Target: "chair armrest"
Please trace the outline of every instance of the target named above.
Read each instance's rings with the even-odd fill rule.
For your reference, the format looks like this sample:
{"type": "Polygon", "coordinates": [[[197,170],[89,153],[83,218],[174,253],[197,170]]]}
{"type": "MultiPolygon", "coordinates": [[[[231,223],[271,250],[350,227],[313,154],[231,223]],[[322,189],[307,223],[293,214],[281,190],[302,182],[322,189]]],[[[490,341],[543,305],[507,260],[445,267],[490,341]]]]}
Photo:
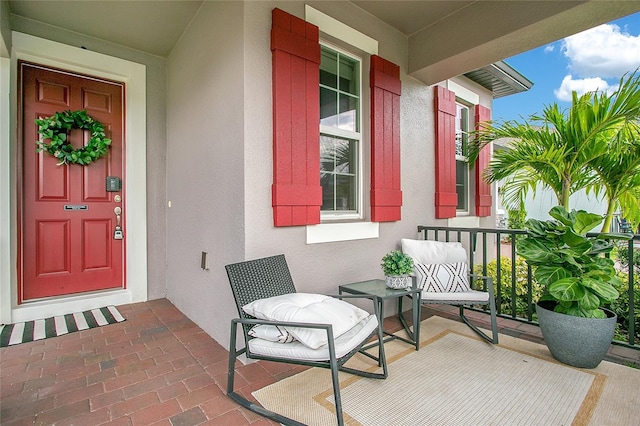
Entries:
{"type": "Polygon", "coordinates": [[[376,315],[376,318],[380,318],[378,304],[376,301],[377,297],[373,295],[357,294],[344,294],[340,295],[328,295],[328,296],[339,299],[370,299],[372,302],[374,310],[374,314],[376,315]]]}
{"type": "Polygon", "coordinates": [[[494,299],[493,279],[491,277],[483,275],[475,274],[469,274],[471,280],[475,279],[479,279],[485,281],[485,284],[487,288],[487,291],[492,299],[493,297],[494,299]]]}

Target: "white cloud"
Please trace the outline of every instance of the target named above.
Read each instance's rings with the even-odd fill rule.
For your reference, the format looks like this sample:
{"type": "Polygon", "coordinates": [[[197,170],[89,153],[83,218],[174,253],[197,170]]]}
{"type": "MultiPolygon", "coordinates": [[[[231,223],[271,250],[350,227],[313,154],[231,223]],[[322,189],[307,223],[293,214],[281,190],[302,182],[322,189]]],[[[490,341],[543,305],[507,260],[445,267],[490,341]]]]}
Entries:
{"type": "Polygon", "coordinates": [[[569,61],[569,67],[571,71],[581,77],[599,76],[603,78],[611,77],[618,78],[624,74],[633,71],[640,66],[640,35],[633,35],[621,30],[619,26],[612,24],[604,24],[564,39],[562,46],[562,51],[569,61]]]}
{"type": "Polygon", "coordinates": [[[571,75],[566,75],[562,81],[560,88],[553,90],[557,100],[570,102],[572,99],[572,92],[576,91],[579,96],[585,93],[585,92],[594,91],[606,92],[611,93],[616,90],[617,86],[611,86],[604,80],[598,77],[579,79],[574,80],[571,75]]]}
{"type": "Polygon", "coordinates": [[[552,44],[548,44],[550,45],[545,46],[544,51],[544,53],[550,53],[554,51],[555,50],[555,46],[552,44]]]}

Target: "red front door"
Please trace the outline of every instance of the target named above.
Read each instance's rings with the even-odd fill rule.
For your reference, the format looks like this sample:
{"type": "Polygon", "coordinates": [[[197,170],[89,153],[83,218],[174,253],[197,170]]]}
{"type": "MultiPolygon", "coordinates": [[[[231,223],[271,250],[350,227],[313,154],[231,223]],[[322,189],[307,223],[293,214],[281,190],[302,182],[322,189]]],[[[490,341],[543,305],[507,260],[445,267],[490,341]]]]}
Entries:
{"type": "MultiPolygon", "coordinates": [[[[123,163],[124,141],[124,125],[123,84],[62,71],[20,61],[20,110],[21,170],[18,190],[19,204],[19,302],[33,299],[124,287],[124,239],[113,239],[116,223],[115,206],[122,209],[121,228],[126,239],[126,227],[124,221],[125,197],[124,190],[108,192],[105,184],[107,175],[120,178],[124,189],[123,163]],[[89,116],[102,123],[112,142],[107,155],[84,166],[76,164],[58,165],[57,159],[45,152],[37,153],[35,141],[39,138],[38,127],[33,120],[68,110],[73,111],[86,110],[89,116]]],[[[76,148],[86,145],[90,138],[90,132],[72,128],[68,140],[76,148]]]]}

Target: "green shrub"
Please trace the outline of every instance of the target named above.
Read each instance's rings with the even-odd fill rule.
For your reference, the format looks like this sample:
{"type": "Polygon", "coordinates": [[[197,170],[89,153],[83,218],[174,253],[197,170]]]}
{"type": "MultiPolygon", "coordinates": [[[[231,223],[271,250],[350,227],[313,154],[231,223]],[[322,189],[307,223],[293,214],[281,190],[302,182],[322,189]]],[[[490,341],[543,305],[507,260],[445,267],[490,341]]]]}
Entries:
{"type": "MultiPolygon", "coordinates": [[[[508,229],[516,230],[520,230],[524,229],[527,213],[522,205],[519,209],[511,209],[507,210],[508,218],[507,225],[508,229]]],[[[524,237],[523,235],[509,235],[507,241],[513,242],[514,238],[518,240],[524,237]]]]}
{"type": "MultiPolygon", "coordinates": [[[[628,245],[619,243],[616,246],[616,252],[617,258],[620,262],[623,267],[628,268],[629,260],[628,249],[628,245]]],[[[640,249],[633,249],[633,262],[635,271],[640,271],[640,249]]]]}
{"type": "MultiPolygon", "coordinates": [[[[500,313],[510,315],[514,314],[511,298],[513,285],[512,276],[512,262],[510,258],[502,256],[500,263],[500,283],[498,283],[497,276],[497,260],[493,260],[488,263],[486,274],[484,274],[482,265],[475,265],[474,272],[479,275],[487,275],[493,279],[496,300],[499,292],[501,299],[500,307],[498,309],[500,313]]],[[[515,265],[515,276],[516,282],[515,286],[516,294],[516,317],[524,318],[528,318],[529,307],[527,278],[528,274],[526,260],[517,257],[515,265]]],[[[542,294],[543,290],[541,286],[532,278],[532,303],[536,302],[542,294]]],[[[532,311],[536,310],[532,307],[532,311]]]]}
{"type": "MultiPolygon", "coordinates": [[[[620,295],[618,299],[611,303],[609,307],[618,317],[616,330],[614,339],[626,342],[629,337],[628,333],[630,321],[629,312],[629,278],[627,272],[618,272],[618,278],[622,281],[622,285],[617,288],[620,295]]],[[[640,286],[637,281],[634,284],[634,301],[636,308],[634,313],[635,333],[635,342],[640,342],[640,286]]]]}
{"type": "Polygon", "coordinates": [[[523,209],[510,209],[507,211],[508,217],[508,229],[514,229],[519,230],[524,229],[524,226],[526,219],[527,212],[523,209]]]}
{"type": "MultiPolygon", "coordinates": [[[[628,248],[627,244],[617,243],[615,252],[616,258],[619,262],[621,271],[618,272],[618,278],[622,281],[622,285],[617,288],[620,295],[619,299],[610,304],[610,309],[615,312],[618,317],[618,322],[615,334],[614,339],[624,341],[628,341],[628,331],[630,322],[629,313],[629,284],[628,267],[629,263],[628,248]]],[[[634,281],[634,303],[636,307],[634,314],[635,332],[635,342],[640,342],[640,264],[640,249],[633,249],[634,281]]]]}

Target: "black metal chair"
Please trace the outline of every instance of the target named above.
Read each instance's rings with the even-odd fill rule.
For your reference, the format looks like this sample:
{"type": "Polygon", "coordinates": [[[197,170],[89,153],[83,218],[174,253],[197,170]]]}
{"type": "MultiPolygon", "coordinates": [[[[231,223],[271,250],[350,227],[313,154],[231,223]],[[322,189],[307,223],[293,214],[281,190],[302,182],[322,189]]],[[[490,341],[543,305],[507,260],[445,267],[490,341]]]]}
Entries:
{"type": "Polygon", "coordinates": [[[248,359],[264,360],[326,368],[331,370],[337,420],[339,426],[344,424],[338,377],[338,370],[368,378],[385,379],[388,374],[384,351],[382,323],[379,319],[378,304],[373,296],[348,295],[332,296],[340,299],[367,298],[373,302],[374,313],[362,320],[349,331],[335,338],[331,324],[271,321],[258,319],[244,312],[243,307],[253,301],[297,292],[283,254],[270,257],[231,264],[225,266],[240,318],[231,320],[228,374],[227,395],[240,405],[258,414],[285,425],[303,425],[294,420],[266,409],[248,400],[234,391],[235,362],[238,356],[244,353],[248,359]],[[327,337],[327,344],[315,349],[309,348],[297,341],[286,343],[272,343],[249,335],[250,329],[260,324],[284,327],[295,327],[325,330],[327,337]],[[374,359],[382,369],[382,373],[373,373],[343,366],[347,361],[359,351],[374,359]],[[362,348],[373,336],[377,336],[378,356],[363,351],[362,348]],[[239,349],[236,344],[238,324],[242,324],[245,346],[239,349]],[[268,350],[263,349],[268,345],[268,350]]]}

